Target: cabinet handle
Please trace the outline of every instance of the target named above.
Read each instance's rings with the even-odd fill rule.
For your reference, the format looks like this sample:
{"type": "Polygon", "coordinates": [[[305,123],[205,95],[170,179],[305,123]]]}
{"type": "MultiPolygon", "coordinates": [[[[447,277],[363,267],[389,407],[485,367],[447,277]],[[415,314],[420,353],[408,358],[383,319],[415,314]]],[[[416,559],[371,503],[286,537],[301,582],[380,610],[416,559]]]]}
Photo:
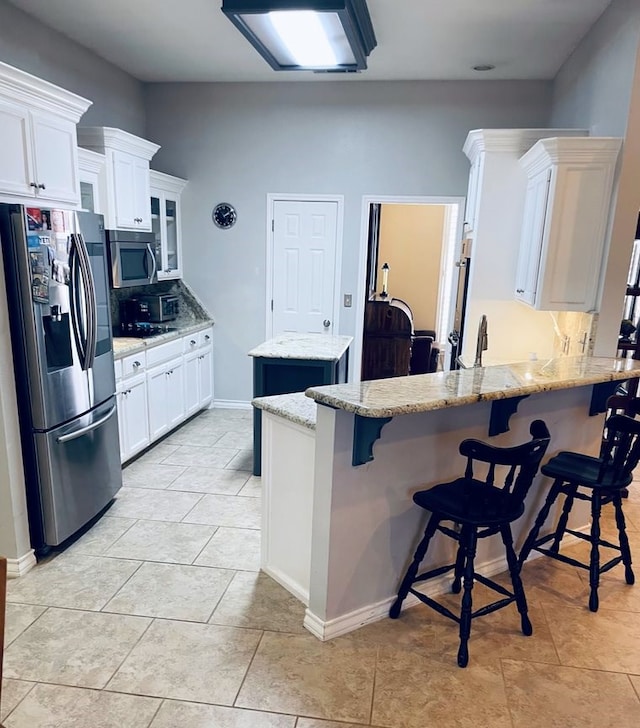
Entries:
{"type": "Polygon", "coordinates": [[[206,341],[210,340],[210,336],[209,335],[205,335],[205,337],[204,337],[206,341]]]}
{"type": "Polygon", "coordinates": [[[45,184],[40,183],[39,185],[38,183],[38,188],[42,189],[43,190],[47,189],[46,188],[45,184]]]}
{"type": "Polygon", "coordinates": [[[190,344],[191,346],[195,346],[196,345],[196,341],[192,339],[191,341],[190,339],[190,344]]]}
{"type": "Polygon", "coordinates": [[[28,185],[33,188],[37,188],[39,186],[34,182],[32,182],[28,185]]]}
{"type": "Polygon", "coordinates": [[[520,294],[524,293],[524,289],[516,289],[516,293],[520,294]]]}
{"type": "Polygon", "coordinates": [[[140,367],[141,365],[141,363],[137,360],[133,362],[133,367],[136,368],[140,367]]]}

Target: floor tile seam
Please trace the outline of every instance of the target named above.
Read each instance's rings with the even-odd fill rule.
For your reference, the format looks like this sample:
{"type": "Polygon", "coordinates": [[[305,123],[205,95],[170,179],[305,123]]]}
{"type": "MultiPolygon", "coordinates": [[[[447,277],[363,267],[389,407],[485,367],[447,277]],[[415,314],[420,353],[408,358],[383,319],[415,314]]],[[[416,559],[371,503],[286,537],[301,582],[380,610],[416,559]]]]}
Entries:
{"type": "Polygon", "coordinates": [[[153,724],[161,709],[165,702],[165,698],[160,698],[157,707],[154,713],[146,727],[146,728],[150,728],[153,724]]]}
{"type": "Polygon", "coordinates": [[[233,492],[228,491],[204,490],[205,491],[189,490],[187,487],[183,488],[172,488],[171,485],[166,488],[171,492],[179,492],[196,494],[207,495],[229,495],[235,497],[249,497],[247,496],[241,496],[240,492],[245,485],[240,486],[240,490],[233,492]]]}
{"type": "Polygon", "coordinates": [[[510,723],[512,728],[516,728],[514,721],[515,720],[512,709],[510,703],[509,696],[507,688],[507,683],[505,674],[504,669],[504,660],[509,658],[498,658],[500,667],[500,673],[502,677],[504,693],[505,697],[505,702],[510,723]]]}
{"type": "MultiPolygon", "coordinates": [[[[133,645],[129,649],[126,654],[106,681],[101,689],[105,689],[108,688],[109,684],[133,652],[143,639],[153,624],[155,620],[154,618],[144,618],[149,620],[147,625],[133,645]]],[[[119,691],[111,689],[109,692],[119,692],[119,691]]],[[[129,616],[138,616],[136,615],[126,615],[129,616]]],[[[148,696],[151,697],[159,697],[157,696],[148,696]]],[[[138,617],[141,619],[144,617],[138,617]]]]}
{"type": "Polygon", "coordinates": [[[372,683],[371,696],[369,704],[369,709],[368,716],[367,725],[372,725],[373,721],[374,710],[375,700],[376,688],[378,673],[378,665],[379,659],[380,647],[378,644],[375,649],[373,678],[372,683]]]}
{"type": "Polygon", "coordinates": [[[248,663],[241,680],[231,705],[233,707],[241,708],[242,706],[236,705],[240,694],[245,683],[247,677],[256,657],[257,653],[264,638],[265,633],[262,629],[260,636],[253,651],[251,658],[248,663]]]}
{"type": "MultiPolygon", "coordinates": [[[[211,622],[214,616],[216,611],[222,600],[227,593],[232,583],[235,579],[238,573],[238,570],[235,570],[235,573],[229,581],[224,591],[218,600],[215,606],[209,615],[207,622],[207,624],[216,624],[211,622]]],[[[237,626],[235,625],[226,625],[229,626],[237,626]]],[[[218,626],[224,626],[223,624],[218,626]]]]}
{"type": "Polygon", "coordinates": [[[556,656],[558,665],[562,664],[557,646],[553,636],[552,626],[547,615],[546,611],[543,607],[542,602],[538,607],[542,613],[543,619],[545,620],[545,624],[556,656]]]}
{"type": "MultiPolygon", "coordinates": [[[[587,601],[585,600],[584,604],[578,604],[574,605],[570,604],[562,604],[563,607],[569,609],[579,610],[593,614],[605,614],[609,615],[618,613],[631,614],[640,614],[640,608],[636,609],[633,609],[621,607],[609,607],[600,603],[598,611],[594,613],[589,611],[587,601]]],[[[555,606],[550,603],[541,602],[539,606],[546,606],[548,607],[555,606]]],[[[601,588],[603,584],[599,584],[601,588]]],[[[632,585],[625,585],[630,587],[632,585]]],[[[638,588],[640,590],[640,584],[638,588]]],[[[556,609],[558,606],[556,603],[556,609]]]]}
{"type": "MultiPolygon", "coordinates": [[[[43,611],[29,624],[17,634],[14,638],[9,641],[5,640],[4,650],[7,650],[9,646],[13,643],[43,616],[50,607],[46,605],[37,605],[29,604],[29,606],[43,607],[43,611]]],[[[22,606],[22,603],[18,603],[19,606],[22,606]]],[[[5,624],[5,634],[6,632],[6,622],[5,624]]]]}
{"type": "MultiPolygon", "coordinates": [[[[34,681],[21,680],[21,682],[32,682],[31,686],[27,692],[12,709],[8,712],[6,716],[4,716],[4,720],[7,720],[17,709],[39,683],[34,681]]],[[[2,724],[0,724],[0,728],[2,728],[2,724]]]]}
{"type": "Polygon", "coordinates": [[[631,674],[628,673],[627,676],[632,689],[635,693],[637,698],[639,702],[640,700],[640,680],[637,688],[636,686],[631,679],[631,674]]]}
{"type": "Polygon", "coordinates": [[[139,519],[130,519],[134,521],[132,522],[121,535],[117,537],[110,545],[106,547],[101,556],[106,556],[105,552],[111,548],[127,533],[138,523],[139,519]]]}

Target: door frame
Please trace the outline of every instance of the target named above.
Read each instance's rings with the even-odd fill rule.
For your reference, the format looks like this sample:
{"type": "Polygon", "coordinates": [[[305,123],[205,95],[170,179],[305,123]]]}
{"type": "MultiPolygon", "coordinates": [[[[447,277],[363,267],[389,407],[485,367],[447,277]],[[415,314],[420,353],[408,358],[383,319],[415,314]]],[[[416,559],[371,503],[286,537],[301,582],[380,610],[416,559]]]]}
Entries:
{"type": "Polygon", "coordinates": [[[273,313],[271,307],[271,302],[273,298],[274,248],[275,233],[273,224],[275,203],[283,201],[288,202],[337,202],[336,235],[336,244],[334,264],[334,291],[332,311],[332,331],[335,336],[339,333],[340,293],[341,287],[344,211],[344,195],[303,194],[287,193],[267,193],[266,225],[267,235],[265,272],[266,280],[265,317],[265,339],[273,338],[273,313]]]}
{"type": "MultiPolygon", "coordinates": [[[[359,255],[357,289],[357,296],[355,306],[355,327],[349,378],[349,382],[359,382],[361,378],[361,367],[366,290],[367,286],[366,276],[367,266],[368,243],[369,209],[371,204],[396,204],[439,205],[458,206],[456,229],[455,253],[459,254],[461,246],[464,221],[465,196],[442,196],[434,197],[428,196],[376,195],[363,195],[362,200],[360,246],[359,255]]],[[[450,228],[449,217],[448,213],[445,217],[445,229],[450,228]]],[[[441,275],[446,263],[443,256],[441,260],[441,275]]],[[[439,294],[438,308],[440,308],[442,298],[439,294]]]]}

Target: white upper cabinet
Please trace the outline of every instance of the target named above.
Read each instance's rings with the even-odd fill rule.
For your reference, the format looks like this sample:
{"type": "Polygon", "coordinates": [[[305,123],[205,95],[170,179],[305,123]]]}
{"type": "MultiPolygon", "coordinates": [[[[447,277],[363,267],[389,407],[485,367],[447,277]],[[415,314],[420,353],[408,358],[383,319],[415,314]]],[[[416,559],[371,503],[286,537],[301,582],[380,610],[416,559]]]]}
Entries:
{"type": "Polygon", "coordinates": [[[182,274],[182,249],[180,208],[181,193],[188,181],[186,180],[151,170],[150,175],[150,202],[152,230],[156,237],[160,259],[158,263],[158,279],[180,278],[182,274]]]}
{"type": "Polygon", "coordinates": [[[146,140],[118,129],[107,127],[78,127],[78,143],[82,147],[105,155],[106,198],[103,212],[107,229],[117,229],[151,231],[150,182],[149,162],[160,147],[146,140]]]}
{"type": "Polygon", "coordinates": [[[0,62],[0,200],[33,204],[40,202],[48,204],[60,203],[67,207],[77,206],[80,201],[76,131],[76,125],[92,102],[8,65],[0,62]]]}
{"type": "Polygon", "coordinates": [[[106,159],[104,154],[100,154],[83,148],[78,148],[78,155],[80,190],[80,207],[84,210],[104,215],[104,202],[106,197],[105,184],[105,167],[106,159]]]}
{"type": "Polygon", "coordinates": [[[596,309],[615,167],[621,143],[617,138],[542,138],[521,159],[521,164],[528,176],[515,291],[516,299],[542,310],[565,310],[589,312],[596,309]]]}

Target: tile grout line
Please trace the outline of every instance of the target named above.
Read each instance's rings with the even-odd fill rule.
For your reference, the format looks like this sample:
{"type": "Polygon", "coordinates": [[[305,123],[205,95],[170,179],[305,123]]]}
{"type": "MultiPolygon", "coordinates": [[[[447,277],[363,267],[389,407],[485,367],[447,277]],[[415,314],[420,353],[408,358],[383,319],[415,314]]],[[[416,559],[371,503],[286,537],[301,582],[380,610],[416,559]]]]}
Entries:
{"type": "Polygon", "coordinates": [[[231,707],[236,707],[240,708],[243,706],[236,706],[236,703],[244,685],[248,674],[253,664],[258,651],[263,640],[265,635],[265,631],[261,629],[261,634],[244,674],[237,691],[235,696],[231,704],[231,707]]]}

